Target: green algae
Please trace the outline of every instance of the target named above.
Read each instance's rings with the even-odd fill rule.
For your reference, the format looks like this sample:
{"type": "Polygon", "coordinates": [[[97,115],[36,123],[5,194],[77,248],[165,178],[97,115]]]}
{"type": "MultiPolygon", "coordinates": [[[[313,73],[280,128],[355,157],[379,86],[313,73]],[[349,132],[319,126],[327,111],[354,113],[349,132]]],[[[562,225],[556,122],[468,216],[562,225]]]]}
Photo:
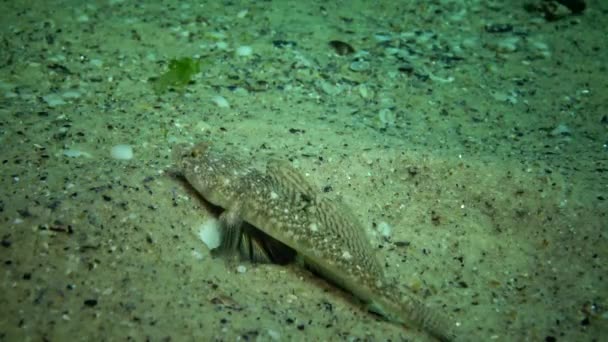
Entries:
{"type": "Polygon", "coordinates": [[[167,71],[158,77],[150,79],[153,88],[156,94],[161,94],[171,89],[182,91],[192,80],[193,76],[200,72],[200,60],[188,57],[184,57],[182,58],[170,60],[167,71]]]}

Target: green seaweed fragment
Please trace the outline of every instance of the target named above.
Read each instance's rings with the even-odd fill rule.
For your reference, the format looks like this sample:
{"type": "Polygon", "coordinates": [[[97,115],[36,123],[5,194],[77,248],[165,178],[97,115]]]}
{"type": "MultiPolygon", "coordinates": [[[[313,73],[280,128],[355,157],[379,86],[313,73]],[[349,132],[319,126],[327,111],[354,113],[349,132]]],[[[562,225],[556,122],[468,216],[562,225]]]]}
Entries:
{"type": "Polygon", "coordinates": [[[184,87],[190,83],[194,75],[200,72],[200,64],[199,60],[188,57],[182,57],[184,58],[170,60],[168,70],[157,78],[151,78],[150,80],[153,88],[156,93],[159,94],[166,92],[170,88],[176,89],[181,91],[184,87]]]}

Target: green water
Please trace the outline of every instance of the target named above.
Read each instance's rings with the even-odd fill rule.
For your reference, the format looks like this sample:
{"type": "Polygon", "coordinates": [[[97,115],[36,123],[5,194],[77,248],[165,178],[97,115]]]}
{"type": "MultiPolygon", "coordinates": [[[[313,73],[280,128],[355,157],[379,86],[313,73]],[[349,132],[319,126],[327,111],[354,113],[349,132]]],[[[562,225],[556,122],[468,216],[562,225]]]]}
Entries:
{"type": "Polygon", "coordinates": [[[71,1],[3,2],[0,17],[0,269],[0,341],[134,340],[259,341],[371,341],[432,340],[425,332],[388,323],[369,313],[351,296],[296,265],[255,265],[243,260],[212,256],[199,237],[200,226],[219,213],[176,176],[171,151],[178,144],[208,141],[218,149],[243,156],[259,169],[270,159],[288,160],[329,195],[342,198],[366,228],[387,276],[454,320],[457,340],[538,341],[592,341],[608,334],[608,309],[606,217],[608,213],[608,93],[606,33],[608,5],[600,0],[587,1],[587,10],[575,16],[562,7],[563,18],[548,20],[519,1],[502,3],[478,1],[205,1],[71,1]],[[179,60],[189,63],[159,92],[153,80],[166,79],[179,60]],[[110,152],[116,145],[131,145],[133,159],[113,159],[110,152]]]}

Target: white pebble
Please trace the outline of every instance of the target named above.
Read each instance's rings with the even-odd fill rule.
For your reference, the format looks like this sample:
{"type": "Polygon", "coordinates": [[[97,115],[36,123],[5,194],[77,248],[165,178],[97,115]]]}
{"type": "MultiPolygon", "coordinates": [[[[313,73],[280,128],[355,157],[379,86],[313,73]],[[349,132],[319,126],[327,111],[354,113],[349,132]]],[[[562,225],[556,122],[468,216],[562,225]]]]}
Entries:
{"type": "Polygon", "coordinates": [[[396,117],[392,110],[388,108],[384,108],[379,111],[378,116],[380,122],[383,127],[392,127],[394,126],[396,121],[396,117]]]}
{"type": "Polygon", "coordinates": [[[111,153],[112,158],[122,160],[128,160],[133,158],[133,150],[131,146],[130,145],[120,144],[122,145],[117,145],[113,147],[112,146],[111,153]]]}
{"type": "Polygon", "coordinates": [[[63,151],[63,155],[64,155],[71,158],[77,158],[82,156],[85,157],[89,157],[90,159],[91,155],[89,153],[82,151],[74,149],[68,149],[63,151]]]}
{"type": "Polygon", "coordinates": [[[390,237],[392,230],[391,226],[386,222],[383,221],[378,224],[377,228],[381,235],[386,238],[390,237]]]}
{"type": "Polygon", "coordinates": [[[54,107],[66,104],[66,100],[65,102],[58,94],[52,94],[54,93],[43,96],[43,100],[47,103],[49,107],[54,107]]]}
{"type": "Polygon", "coordinates": [[[65,99],[73,99],[78,98],[82,95],[77,91],[71,90],[63,93],[62,96],[65,99]]]}
{"type": "Polygon", "coordinates": [[[220,243],[220,228],[218,220],[213,218],[209,218],[211,219],[206,220],[203,224],[199,226],[198,235],[202,242],[211,250],[215,249],[215,248],[219,247],[220,243]]]}
{"type": "Polygon", "coordinates": [[[77,17],[77,21],[82,23],[87,22],[89,21],[89,17],[85,14],[83,14],[77,17]]]}
{"type": "Polygon", "coordinates": [[[219,41],[215,43],[215,47],[219,50],[227,50],[229,46],[227,42],[221,41],[219,41]]]}
{"type": "Polygon", "coordinates": [[[237,272],[241,273],[245,273],[247,270],[246,266],[242,265],[239,265],[237,268],[237,272]]]}
{"type": "Polygon", "coordinates": [[[198,251],[193,250],[191,253],[193,257],[197,260],[201,260],[204,259],[204,255],[198,251]]]}
{"type": "Polygon", "coordinates": [[[550,135],[555,136],[566,136],[571,134],[571,132],[570,128],[566,125],[562,123],[561,122],[558,126],[553,129],[550,133],[550,135]]]}
{"type": "Polygon", "coordinates": [[[103,65],[103,61],[99,59],[91,59],[90,62],[90,64],[96,67],[102,67],[103,65]]]}
{"type": "Polygon", "coordinates": [[[269,328],[267,332],[270,338],[275,341],[279,341],[281,338],[281,334],[278,332],[274,330],[270,329],[269,328]]]}
{"type": "Polygon", "coordinates": [[[230,108],[229,101],[228,103],[227,99],[222,96],[221,96],[218,95],[211,98],[211,102],[213,103],[220,108],[230,108]]]}
{"type": "Polygon", "coordinates": [[[237,18],[241,19],[245,17],[248,13],[248,10],[246,9],[244,10],[242,10],[237,13],[237,18]]]}
{"type": "Polygon", "coordinates": [[[239,46],[235,51],[237,56],[248,56],[252,55],[253,51],[251,46],[239,46]]]}

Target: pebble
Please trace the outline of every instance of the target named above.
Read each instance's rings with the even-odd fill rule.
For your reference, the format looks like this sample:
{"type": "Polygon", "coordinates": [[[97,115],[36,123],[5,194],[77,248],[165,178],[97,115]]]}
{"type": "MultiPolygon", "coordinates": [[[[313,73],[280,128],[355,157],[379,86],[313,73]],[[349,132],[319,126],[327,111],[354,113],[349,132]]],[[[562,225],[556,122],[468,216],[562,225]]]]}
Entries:
{"type": "Polygon", "coordinates": [[[324,80],[319,83],[320,87],[323,91],[325,93],[329,95],[333,96],[337,95],[342,92],[343,88],[339,85],[332,84],[324,80]]]}
{"type": "Polygon", "coordinates": [[[350,64],[349,69],[356,72],[359,72],[367,70],[370,68],[370,63],[366,61],[358,60],[359,61],[355,61],[350,64]]]}
{"type": "Polygon", "coordinates": [[[513,31],[513,26],[510,24],[505,23],[502,23],[498,24],[486,24],[484,28],[486,32],[491,33],[504,33],[513,31]]]}
{"type": "Polygon", "coordinates": [[[382,237],[389,238],[392,232],[392,227],[386,222],[383,221],[378,224],[377,228],[382,237]]]}
{"type": "Polygon", "coordinates": [[[395,124],[396,119],[395,115],[391,109],[387,108],[384,108],[380,110],[378,114],[378,118],[382,127],[386,128],[387,127],[393,127],[395,124]]]}
{"type": "Polygon", "coordinates": [[[83,151],[72,149],[68,149],[63,151],[63,155],[64,155],[71,158],[86,157],[90,158],[91,156],[92,155],[88,153],[83,151]]]}
{"type": "Polygon", "coordinates": [[[550,133],[551,136],[567,136],[571,135],[571,131],[569,127],[566,125],[562,123],[561,122],[558,126],[553,129],[550,133]]]}
{"type": "Polygon", "coordinates": [[[333,48],[336,53],[337,54],[341,56],[352,54],[355,52],[355,49],[349,44],[345,42],[338,40],[333,40],[329,42],[329,46],[333,48]]]}
{"type": "Polygon", "coordinates": [[[204,259],[204,255],[201,252],[197,251],[192,251],[191,253],[193,257],[197,260],[202,260],[204,259]]]}
{"type": "Polygon", "coordinates": [[[374,34],[374,39],[378,42],[387,42],[392,40],[394,38],[388,33],[378,33],[374,34]]]}
{"type": "Polygon", "coordinates": [[[241,19],[245,18],[246,15],[247,17],[248,11],[249,10],[245,9],[240,11],[237,14],[237,18],[241,19]]]}
{"type": "Polygon", "coordinates": [[[49,94],[44,96],[43,95],[43,100],[46,102],[49,107],[55,107],[66,104],[62,97],[57,94],[49,94]]]}
{"type": "Polygon", "coordinates": [[[240,46],[236,48],[235,52],[237,56],[245,57],[250,56],[252,55],[253,51],[252,47],[248,46],[240,46]]]}
{"type": "Polygon", "coordinates": [[[70,90],[71,91],[67,91],[62,94],[62,97],[66,99],[75,99],[80,97],[81,95],[78,91],[70,90]]]}
{"type": "Polygon", "coordinates": [[[118,144],[120,145],[113,146],[111,150],[111,157],[115,159],[122,160],[129,160],[133,158],[133,150],[132,146],[124,144],[118,144]]]}
{"type": "Polygon", "coordinates": [[[215,104],[217,107],[222,108],[230,108],[230,105],[226,98],[225,98],[222,96],[218,95],[211,98],[211,102],[215,104]]]}
{"type": "Polygon", "coordinates": [[[373,95],[373,91],[365,84],[360,84],[357,88],[360,96],[364,99],[370,99],[373,95]]]}
{"type": "Polygon", "coordinates": [[[275,341],[279,341],[281,338],[281,334],[275,330],[269,329],[267,332],[271,339],[275,341]]]}
{"type": "Polygon", "coordinates": [[[220,225],[218,220],[212,218],[207,220],[202,224],[198,227],[198,235],[202,242],[211,250],[218,248],[220,245],[220,225]]]}
{"type": "Polygon", "coordinates": [[[103,61],[101,59],[97,59],[95,58],[90,60],[90,64],[96,67],[102,67],[103,65],[103,61]]]}

